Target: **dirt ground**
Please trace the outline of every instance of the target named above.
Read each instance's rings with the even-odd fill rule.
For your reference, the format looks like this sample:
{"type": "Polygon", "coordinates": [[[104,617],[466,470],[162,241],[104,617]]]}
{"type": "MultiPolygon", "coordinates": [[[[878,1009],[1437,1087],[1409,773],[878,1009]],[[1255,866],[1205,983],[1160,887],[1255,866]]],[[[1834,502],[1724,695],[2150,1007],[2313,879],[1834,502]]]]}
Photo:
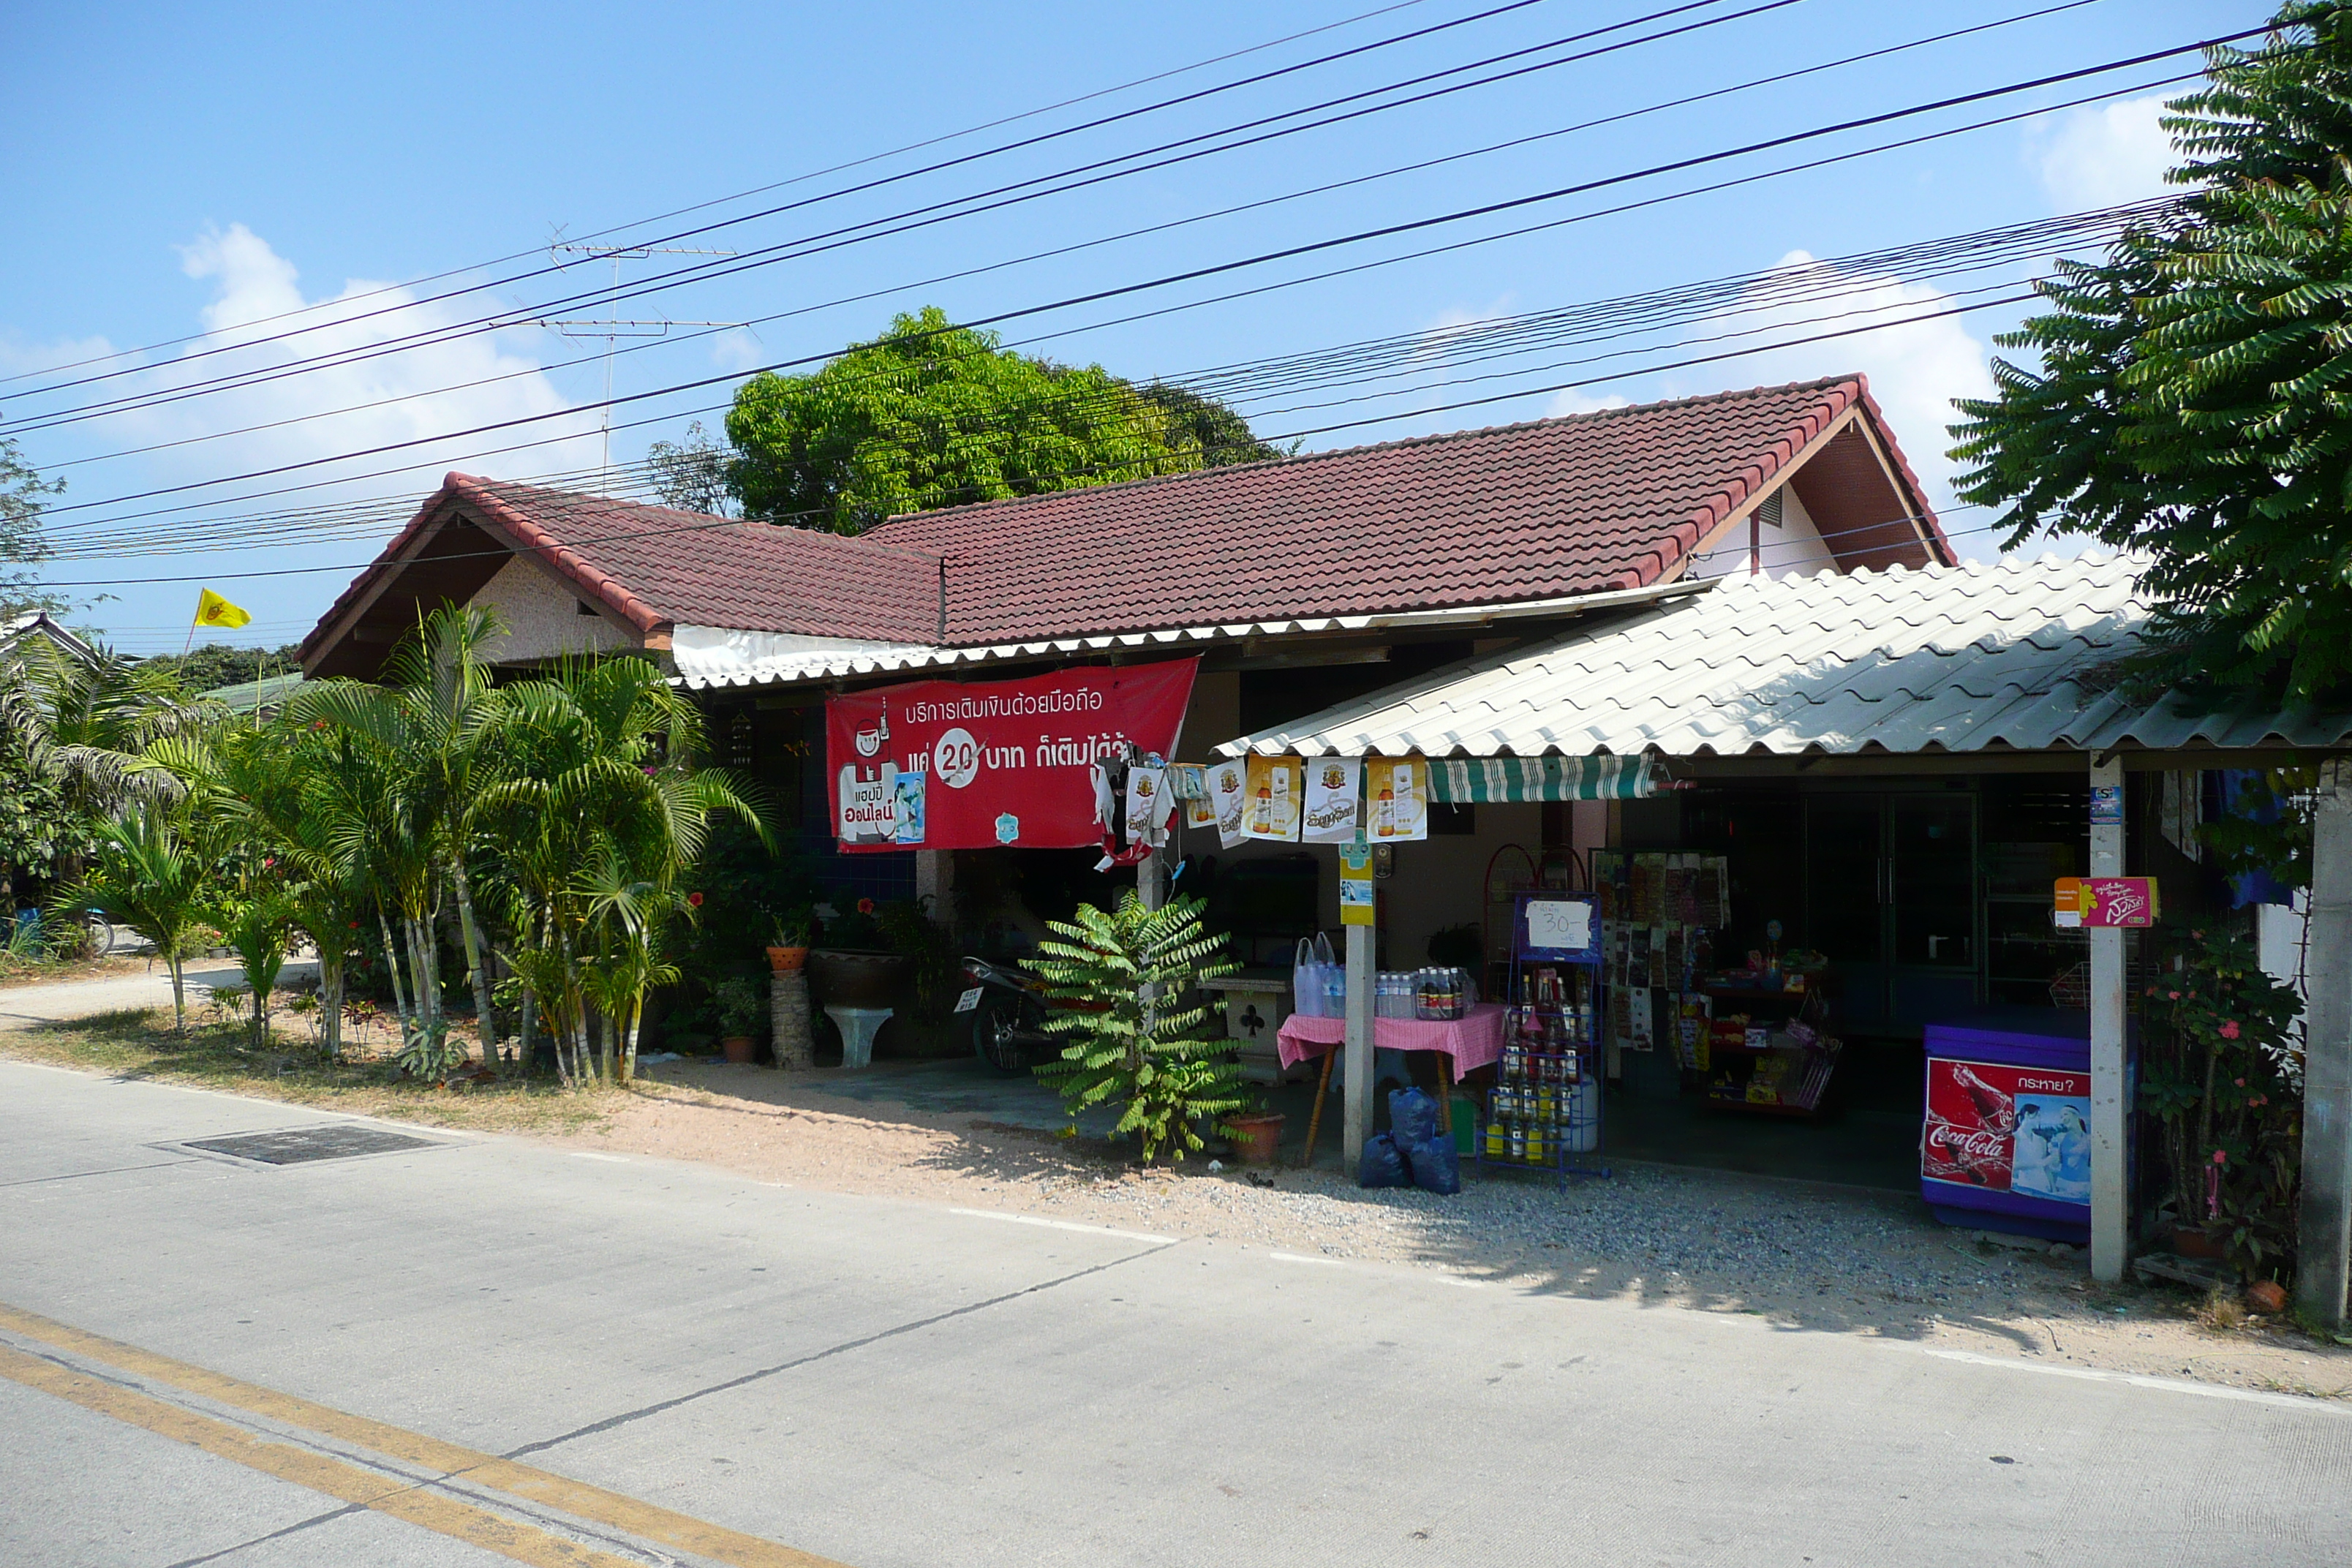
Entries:
{"type": "Polygon", "coordinates": [[[1471,1176],[1456,1198],[1408,1191],[1363,1191],[1328,1170],[1274,1172],[1266,1187],[1232,1166],[1213,1174],[1197,1156],[1174,1171],[1138,1169],[1097,1144],[967,1115],[930,1113],[832,1091],[840,1076],[685,1062],[664,1064],[597,1121],[557,1137],[569,1146],[716,1163],[764,1181],[993,1209],[1324,1256],[1429,1267],[1525,1289],[1706,1310],[1758,1313],[1794,1330],[1891,1337],[1937,1348],[2352,1400],[2352,1351],[2170,1288],[2095,1286],[2082,1258],[2019,1251],[1943,1229],[1905,1195],[1658,1166],[1618,1165],[1610,1177],[1557,1188],[1549,1181],[1471,1176]]]}

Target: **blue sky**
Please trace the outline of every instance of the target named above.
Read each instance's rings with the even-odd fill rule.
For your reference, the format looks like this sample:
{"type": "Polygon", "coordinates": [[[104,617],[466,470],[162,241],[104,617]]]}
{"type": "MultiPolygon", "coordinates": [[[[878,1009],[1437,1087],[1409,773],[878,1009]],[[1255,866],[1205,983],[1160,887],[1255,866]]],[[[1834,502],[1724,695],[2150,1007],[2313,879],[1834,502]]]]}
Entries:
{"type": "MultiPolygon", "coordinates": [[[[0,419],[167,390],[224,365],[257,373],[322,346],[358,352],[399,333],[549,301],[610,277],[607,262],[524,280],[558,232],[645,240],[1477,13],[1477,0],[1348,1],[1274,6],[1198,5],[798,5],[10,6],[0,19],[0,201],[16,240],[0,250],[0,419]],[[310,339],[174,360],[263,332],[258,317],[467,267],[444,282],[369,298],[310,339]],[[1241,57],[829,176],[816,172],[1239,50],[1241,57]],[[797,184],[648,228],[637,219],[799,176],[797,184]],[[66,374],[48,366],[209,332],[217,334],[66,374]],[[43,392],[65,376],[126,369],[104,384],[43,392]],[[479,291],[432,305],[417,295],[471,285],[479,291]]],[[[2155,50],[2261,22],[2267,5],[2111,0],[1746,92],[948,282],[925,279],[1466,151],[2042,8],[2051,0],[1889,6],[1881,0],[1804,1],[1318,131],[629,301],[623,316],[730,322],[801,312],[747,331],[673,333],[614,362],[623,395],[835,349],[927,302],[969,319],[1625,172],[1848,119],[2155,50]]],[[[2166,153],[2151,89],[1821,169],[1117,325],[1101,322],[2159,79],[2191,68],[2181,58],[1517,212],[1008,324],[1007,338],[1134,377],[1166,375],[1772,267],[1794,252],[1832,258],[2156,194],[2166,153]]],[[[68,481],[50,575],[126,650],[177,649],[201,581],[256,613],[245,641],[294,641],[395,527],[384,508],[423,497],[448,468],[520,479],[596,465],[595,415],[139,501],[123,497],[590,403],[603,395],[599,343],[526,325],[18,434],[26,458],[68,481]],[[567,442],[490,456],[482,449],[558,434],[567,442]],[[259,544],[249,516],[283,514],[259,544]]],[[[749,251],[1664,11],[1672,0],[1545,3],[1032,148],[678,241],[749,251]]],[[[1982,387],[1990,336],[2020,314],[2010,307],[1711,364],[1454,410],[1444,403],[1564,375],[1440,390],[1331,413],[1270,400],[1248,410],[1264,434],[1380,418],[1306,439],[1319,447],[1862,368],[1916,465],[1940,488],[1943,406],[1982,387]]],[[[612,449],[625,462],[727,395],[725,385],[629,405],[612,449]]],[[[1864,300],[1914,317],[1940,308],[1931,289],[1889,283],[1864,300]]],[[[1695,353],[1664,334],[1612,367],[1635,372],[1695,353]]],[[[1596,43],[1727,16],[1762,2],[1727,0],[1596,43]]],[[[1990,552],[1979,513],[1947,517],[1971,553],[1990,552]]]]}

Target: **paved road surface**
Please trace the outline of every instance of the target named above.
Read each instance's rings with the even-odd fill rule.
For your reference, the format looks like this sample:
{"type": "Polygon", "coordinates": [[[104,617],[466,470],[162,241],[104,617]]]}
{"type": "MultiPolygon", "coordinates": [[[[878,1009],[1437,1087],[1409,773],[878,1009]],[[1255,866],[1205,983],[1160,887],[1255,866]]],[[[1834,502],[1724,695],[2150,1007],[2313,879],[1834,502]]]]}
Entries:
{"type": "Polygon", "coordinates": [[[760,1184],[719,1170],[436,1133],[425,1148],[273,1167],[188,1148],[186,1141],[338,1121],[303,1109],[0,1063],[0,1563],[53,1565],[654,1563],[918,1565],[1340,1564],[2312,1564],[2352,1562],[2352,1411],[2293,1398],[1985,1361],[1701,1314],[1451,1282],[1444,1276],[760,1184]]]}

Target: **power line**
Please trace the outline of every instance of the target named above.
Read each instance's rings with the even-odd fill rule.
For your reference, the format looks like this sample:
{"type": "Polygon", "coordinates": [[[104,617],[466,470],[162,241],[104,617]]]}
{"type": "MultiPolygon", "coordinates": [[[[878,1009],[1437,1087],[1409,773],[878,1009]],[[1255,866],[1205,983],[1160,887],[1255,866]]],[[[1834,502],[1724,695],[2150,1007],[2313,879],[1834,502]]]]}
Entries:
{"type": "MultiPolygon", "coordinates": [[[[949,331],[976,328],[1221,275],[1248,268],[1509,211],[1812,140],[2095,75],[2212,46],[2207,41],[1842,121],[1537,193],[1273,250],[1256,255],[970,320],[949,331]]],[[[527,416],[218,478],[49,509],[57,512],[81,510],[264,478],[533,424],[740,380],[744,375],[793,368],[832,356],[821,354],[779,361],[746,373],[729,373],[557,411],[527,416]]]]}
{"type": "MultiPolygon", "coordinates": [[[[1491,405],[1518,397],[1549,395],[1861,335],[1867,332],[1969,314],[2007,301],[1984,301],[1924,312],[1900,321],[1866,324],[1582,378],[1457,401],[1413,411],[1423,416],[1491,405]]],[[[213,580],[247,580],[362,571],[373,563],[303,567],[275,568],[251,572],[218,571],[207,574],[50,583],[49,587],[129,586],[213,580]]],[[[563,542],[564,548],[706,531],[724,528],[772,526],[825,516],[829,509],[814,509],[771,519],[751,520],[712,518],[697,523],[593,536],[563,542]]],[[[1263,438],[1273,444],[1388,422],[1394,416],[1384,415],[1290,430],[1263,438]]],[[[436,563],[508,555],[514,552],[503,549],[477,552],[457,552],[433,557],[436,563]]]]}
{"type": "MultiPolygon", "coordinates": [[[[1394,4],[1109,87],[765,184],[594,231],[581,237],[593,240],[857,167],[1115,94],[1417,5],[1425,0],[1397,0],[1394,4]]],[[[542,247],[535,246],[523,250],[388,285],[347,299],[322,302],[257,319],[247,326],[264,325],[369,298],[429,284],[538,254],[542,247]]],[[[208,332],[184,335],[136,347],[0,377],[1,384],[139,354],[152,353],[214,335],[208,332]]]]}
{"type": "MultiPolygon", "coordinates": [[[[29,433],[89,417],[154,406],[223,391],[247,387],[504,329],[513,324],[517,316],[574,306],[584,308],[637,298],[695,282],[704,282],[932,226],[1061,195],[1110,179],[1120,178],[1320,127],[1317,124],[1297,126],[1222,147],[1206,148],[1157,163],[1076,181],[1076,175],[1292,118],[1580,40],[1726,0],[1690,0],[1665,11],[1377,88],[1312,105],[1025,180],[759,247],[733,266],[696,264],[661,273],[622,290],[593,290],[415,331],[357,350],[338,350],[263,370],[235,372],[175,387],[130,395],[64,410],[51,410],[1,423],[13,434],[29,433]],[[1075,181],[1042,191],[1030,189],[1057,180],[1075,181]],[[946,211],[973,202],[987,202],[986,205],[946,211]]],[[[1549,68],[1795,4],[1801,0],[1760,0],[1748,9],[1526,68],[1549,68]]],[[[1496,78],[1470,82],[1359,112],[1376,112],[1526,73],[1516,71],[1496,78]]],[[[206,353],[252,347],[297,334],[290,333],[223,345],[206,353]]],[[[381,310],[301,330],[306,332],[383,314],[381,310]]],[[[773,211],[784,211],[830,197],[813,197],[773,211]]],[[[88,380],[101,380],[133,373],[122,370],[88,380]]]]}
{"type": "MultiPolygon", "coordinates": [[[[2098,3],[2095,0],[2066,0],[2062,4],[1767,76],[1593,120],[1243,204],[875,290],[798,307],[740,323],[703,323],[719,331],[732,326],[759,326],[894,293],[953,281],[1082,250],[1446,164],[1801,78],[2098,3]]],[[[330,418],[425,396],[471,389],[590,363],[593,355],[344,406],[47,465],[48,472],[330,418]]],[[[622,355],[711,336],[711,331],[681,333],[615,351],[622,355]]],[[[606,353],[608,377],[614,349],[606,353]]]]}

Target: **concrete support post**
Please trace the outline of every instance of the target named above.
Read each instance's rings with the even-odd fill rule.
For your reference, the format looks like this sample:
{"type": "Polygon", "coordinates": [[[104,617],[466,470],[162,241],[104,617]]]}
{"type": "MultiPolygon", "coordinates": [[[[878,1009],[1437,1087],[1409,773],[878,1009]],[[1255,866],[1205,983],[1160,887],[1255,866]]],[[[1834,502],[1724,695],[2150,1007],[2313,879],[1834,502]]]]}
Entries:
{"type": "Polygon", "coordinates": [[[1374,1064],[1373,1043],[1375,927],[1365,925],[1345,926],[1345,965],[1344,1100],[1342,1124],[1342,1167],[1350,1177],[1357,1173],[1364,1142],[1370,1131],[1374,1064]]]}
{"type": "Polygon", "coordinates": [[[1139,901],[1147,910],[1155,910],[1162,907],[1166,897],[1166,869],[1156,851],[1137,864],[1137,889],[1139,901]]]}
{"type": "Polygon", "coordinates": [[[953,897],[954,869],[953,850],[918,850],[915,854],[916,887],[918,900],[922,902],[930,920],[940,924],[951,924],[954,920],[953,897]]]}
{"type": "MultiPolygon", "coordinates": [[[[2117,927],[2090,930],[2090,1036],[2092,1167],[2092,1274],[2098,1280],[2116,1283],[2125,1276],[2128,1244],[2127,1122],[2129,1113],[2126,1039],[2125,931],[2117,927]]],[[[2101,821],[2100,791],[2123,789],[2124,774],[2119,758],[2101,762],[2095,758],[2089,770],[2093,794],[2090,868],[2093,877],[2116,877],[2125,874],[2125,828],[2120,811],[2112,821],[2101,821]]]]}
{"type": "Polygon", "coordinates": [[[2296,1301],[2304,1310],[2340,1333],[2347,1325],[2347,1273],[2352,1273],[2352,763],[2333,759],[2324,764],[2315,802],[2312,881],[2307,912],[2305,1090],[2296,1301]]]}

